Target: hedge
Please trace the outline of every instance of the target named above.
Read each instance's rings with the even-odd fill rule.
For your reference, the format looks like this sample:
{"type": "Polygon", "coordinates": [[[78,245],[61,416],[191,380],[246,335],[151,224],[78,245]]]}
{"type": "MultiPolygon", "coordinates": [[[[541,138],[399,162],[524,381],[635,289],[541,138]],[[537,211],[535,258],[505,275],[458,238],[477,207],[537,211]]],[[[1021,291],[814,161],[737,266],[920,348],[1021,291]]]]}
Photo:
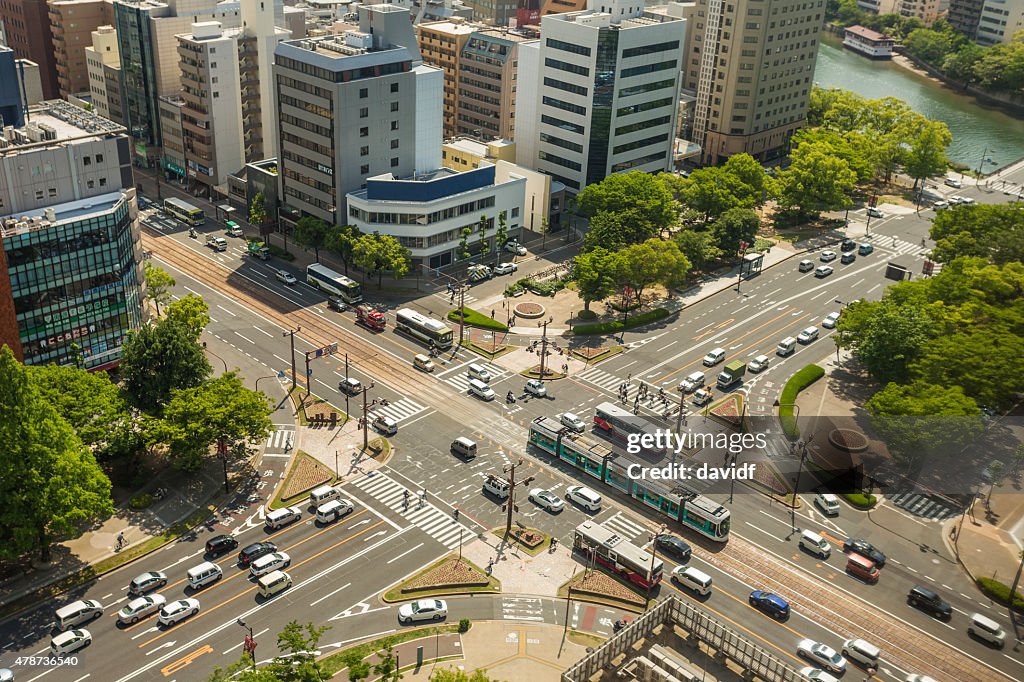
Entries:
{"type": "MultiPolygon", "coordinates": [[[[1005,606],[1009,604],[1010,592],[1010,587],[996,580],[985,577],[980,577],[976,579],[976,584],[983,594],[1005,606]]],[[[1019,591],[1014,593],[1014,609],[1019,611],[1024,612],[1024,598],[1019,591]]]]}
{"type": "Polygon", "coordinates": [[[639,326],[668,317],[670,313],[667,309],[658,308],[653,310],[630,317],[624,324],[622,320],[618,320],[610,322],[576,325],[572,329],[573,335],[590,335],[611,333],[639,326]]]}
{"type": "Polygon", "coordinates": [[[793,406],[799,393],[824,376],[824,369],[817,365],[812,364],[806,366],[797,372],[788,380],[781,393],[780,399],[779,416],[785,434],[792,439],[799,438],[800,433],[794,413],[793,406]]]}
{"type": "MultiPolygon", "coordinates": [[[[509,330],[507,325],[480,313],[468,307],[463,308],[465,325],[506,332],[509,330]]],[[[454,322],[460,322],[459,309],[454,309],[448,313],[448,319],[454,322]]]]}
{"type": "Polygon", "coordinates": [[[855,507],[863,509],[868,509],[874,506],[877,502],[877,498],[873,494],[855,493],[847,493],[843,495],[849,503],[855,507]]]}

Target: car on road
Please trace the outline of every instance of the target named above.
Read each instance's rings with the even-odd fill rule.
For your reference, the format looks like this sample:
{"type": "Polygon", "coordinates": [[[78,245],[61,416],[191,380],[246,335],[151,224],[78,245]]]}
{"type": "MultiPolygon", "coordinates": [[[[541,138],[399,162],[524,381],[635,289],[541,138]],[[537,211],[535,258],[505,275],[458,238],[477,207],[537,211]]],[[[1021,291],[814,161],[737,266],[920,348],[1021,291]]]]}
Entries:
{"type": "Polygon", "coordinates": [[[290,556],[284,552],[274,552],[263,556],[253,561],[250,568],[250,577],[259,577],[276,570],[282,570],[288,567],[291,561],[290,556]]]}
{"type": "Polygon", "coordinates": [[[546,388],[543,382],[535,379],[531,379],[526,382],[524,389],[525,392],[536,397],[546,397],[547,393],[546,388]]]}
{"type": "Polygon", "coordinates": [[[946,209],[950,206],[949,202],[944,200],[939,200],[941,201],[936,201],[932,203],[932,208],[937,211],[946,209]]]}
{"type": "Polygon", "coordinates": [[[703,386],[705,382],[705,376],[703,372],[693,372],[683,379],[679,387],[683,392],[689,393],[703,386]]]}
{"type": "Polygon", "coordinates": [[[975,203],[975,199],[966,197],[959,195],[954,195],[948,199],[950,205],[972,204],[975,203]]]}
{"type": "Polygon", "coordinates": [[[661,534],[656,537],[655,545],[657,549],[661,551],[664,555],[668,555],[677,559],[682,563],[690,560],[692,553],[692,549],[690,545],[681,539],[669,534],[661,534]]]}
{"type": "Polygon", "coordinates": [[[908,604],[942,620],[950,620],[952,613],[952,608],[950,604],[941,598],[938,593],[926,587],[919,585],[914,585],[908,593],[907,600],[908,604]]]}
{"type": "Polygon", "coordinates": [[[302,513],[300,507],[287,507],[268,512],[265,519],[266,526],[270,529],[277,529],[295,522],[301,518],[302,513]]]}
{"type": "Polygon", "coordinates": [[[77,600],[63,607],[57,609],[55,613],[57,620],[57,628],[61,630],[66,630],[78,625],[88,622],[102,615],[104,610],[100,602],[93,600],[77,600]]]}
{"type": "Polygon", "coordinates": [[[797,652],[799,656],[829,671],[841,674],[845,671],[847,662],[840,654],[830,647],[810,639],[802,639],[797,646],[797,652]]]}
{"type": "Polygon", "coordinates": [[[885,218],[884,213],[879,209],[875,207],[871,207],[869,206],[866,211],[867,216],[874,218],[885,218]]]}
{"type": "Polygon", "coordinates": [[[168,581],[167,574],[159,571],[149,571],[135,577],[130,583],[128,589],[128,594],[134,596],[140,596],[154,589],[165,586],[168,581]]]}
{"type": "Polygon", "coordinates": [[[770,363],[770,358],[765,355],[759,355],[749,362],[749,368],[752,373],[759,373],[767,369],[770,363]]]}
{"type": "Polygon", "coordinates": [[[712,393],[706,388],[700,388],[693,394],[692,401],[696,406],[703,406],[712,400],[712,393]]]}
{"type": "Polygon", "coordinates": [[[788,602],[779,596],[769,592],[761,590],[753,590],[749,596],[749,604],[766,614],[782,621],[790,615],[790,606],[788,602]]]}
{"type": "Polygon", "coordinates": [[[565,499],[576,504],[591,512],[601,511],[602,501],[601,495],[591,489],[584,486],[570,486],[566,488],[565,499]]]}
{"type": "Polygon", "coordinates": [[[825,265],[815,268],[815,276],[821,278],[829,276],[833,273],[833,268],[830,266],[825,265]]]}
{"type": "Polygon", "coordinates": [[[857,257],[856,253],[848,252],[843,254],[840,260],[842,264],[849,264],[855,262],[857,257]]]}
{"type": "Polygon", "coordinates": [[[92,642],[92,635],[87,629],[74,629],[58,634],[51,639],[50,651],[55,656],[62,657],[79,650],[88,645],[92,642]]]}
{"type": "Polygon", "coordinates": [[[802,273],[810,271],[814,269],[814,265],[813,261],[804,259],[799,262],[798,271],[802,273]]]}
{"type": "Polygon", "coordinates": [[[501,275],[510,274],[518,270],[518,266],[514,263],[508,262],[502,262],[494,267],[493,272],[496,275],[501,275]]]}
{"type": "Polygon", "coordinates": [[[131,601],[117,613],[119,622],[126,624],[133,624],[159,610],[166,604],[166,598],[160,594],[139,597],[131,601]]]}
{"type": "Polygon", "coordinates": [[[886,555],[879,550],[866,540],[855,538],[847,538],[843,544],[843,549],[844,553],[855,553],[867,558],[874,562],[878,568],[883,568],[886,562],[886,555]]]}
{"type": "Polygon", "coordinates": [[[252,562],[258,558],[277,551],[277,546],[272,542],[267,542],[263,541],[250,544],[241,550],[238,555],[238,563],[244,567],[248,567],[252,562]]]}
{"type": "Polygon", "coordinates": [[[857,248],[857,244],[853,239],[845,238],[841,244],[840,249],[843,253],[854,250],[857,248]]]}
{"type": "Polygon", "coordinates": [[[835,260],[837,256],[835,252],[830,250],[826,250],[820,254],[819,259],[822,263],[827,263],[835,260]]]}
{"type": "Polygon", "coordinates": [[[797,340],[799,344],[809,344],[818,338],[818,331],[817,327],[808,327],[799,333],[797,340]]]}
{"type": "Polygon", "coordinates": [[[858,254],[862,256],[868,255],[872,253],[874,249],[873,244],[865,242],[860,244],[858,248],[858,254]]]}
{"type": "Polygon", "coordinates": [[[825,671],[810,666],[806,666],[799,671],[802,679],[808,682],[839,682],[838,678],[825,671]]]}
{"type": "Polygon", "coordinates": [[[174,601],[161,609],[158,619],[158,624],[167,626],[173,625],[199,612],[200,608],[200,602],[192,597],[174,601]]]}
{"type": "Polygon", "coordinates": [[[944,180],[944,184],[947,186],[959,189],[962,188],[962,181],[959,179],[948,177],[944,180]]]}
{"type": "Polygon", "coordinates": [[[297,281],[295,277],[290,273],[284,270],[278,270],[274,273],[277,280],[285,284],[290,286],[295,285],[297,281]]]}
{"type": "Polygon", "coordinates": [[[709,352],[703,359],[703,364],[706,366],[713,366],[724,360],[726,356],[726,351],[724,348],[718,347],[709,352]]]}
{"type": "Polygon", "coordinates": [[[206,554],[211,557],[215,557],[232,550],[238,547],[238,541],[230,535],[222,534],[214,537],[207,541],[205,546],[206,554]]]}
{"type": "Polygon", "coordinates": [[[519,256],[527,256],[527,249],[516,241],[513,240],[506,243],[504,247],[506,251],[513,253],[519,256]]]}
{"type": "Polygon", "coordinates": [[[831,312],[824,318],[821,323],[822,327],[829,329],[835,328],[841,314],[840,312],[831,312]]]}
{"type": "Polygon", "coordinates": [[[228,221],[225,223],[226,229],[226,235],[233,237],[239,237],[243,236],[243,232],[241,228],[238,224],[233,221],[228,221]]]}
{"type": "Polygon", "coordinates": [[[576,415],[572,413],[567,412],[560,415],[560,423],[566,427],[577,433],[584,433],[586,426],[584,421],[576,415]]]}
{"type": "Polygon", "coordinates": [[[447,605],[444,600],[436,599],[422,599],[410,603],[404,604],[399,607],[398,618],[401,623],[406,624],[417,621],[441,620],[447,616],[447,605]]]}
{"type": "Polygon", "coordinates": [[[530,489],[529,496],[529,500],[546,510],[553,513],[557,513],[563,510],[565,505],[563,500],[549,490],[538,488],[530,489]]]}

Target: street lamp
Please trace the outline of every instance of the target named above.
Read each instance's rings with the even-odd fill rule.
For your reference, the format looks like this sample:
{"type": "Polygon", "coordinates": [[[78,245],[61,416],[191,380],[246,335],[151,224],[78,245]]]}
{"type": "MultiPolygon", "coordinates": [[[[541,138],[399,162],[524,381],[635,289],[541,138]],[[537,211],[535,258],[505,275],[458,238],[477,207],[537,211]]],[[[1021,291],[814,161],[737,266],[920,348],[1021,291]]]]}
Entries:
{"type": "Polygon", "coordinates": [[[253,633],[253,629],[240,617],[236,619],[236,624],[246,629],[248,631],[244,641],[243,647],[246,652],[250,654],[252,665],[252,670],[256,671],[255,652],[256,644],[253,633]]]}
{"type": "Polygon", "coordinates": [[[228,373],[227,365],[226,361],[207,347],[207,342],[203,340],[202,345],[205,352],[222,362],[224,369],[224,373],[228,373]]]}
{"type": "Polygon", "coordinates": [[[798,498],[803,464],[808,454],[808,444],[813,438],[813,434],[806,441],[800,441],[801,455],[799,460],[798,469],[794,490],[794,496],[791,507],[791,532],[787,539],[800,530],[795,526],[795,509],[798,498]]]}
{"type": "Polygon", "coordinates": [[[654,568],[657,557],[657,540],[660,535],[664,534],[667,529],[667,524],[661,524],[659,529],[651,538],[652,545],[651,546],[652,557],[648,579],[647,593],[645,605],[645,613],[649,608],[651,591],[653,587],[653,580],[654,568]]]}

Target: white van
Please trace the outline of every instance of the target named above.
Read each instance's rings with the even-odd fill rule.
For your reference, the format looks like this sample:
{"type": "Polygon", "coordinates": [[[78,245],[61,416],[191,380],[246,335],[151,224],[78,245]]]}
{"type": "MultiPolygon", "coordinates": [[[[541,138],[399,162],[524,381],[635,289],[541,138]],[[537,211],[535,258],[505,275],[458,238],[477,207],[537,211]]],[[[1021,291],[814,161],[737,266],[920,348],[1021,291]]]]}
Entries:
{"type": "Polygon", "coordinates": [[[509,497],[509,484],[504,480],[491,475],[490,474],[483,484],[483,491],[491,494],[501,499],[505,499],[509,497]]]}
{"type": "Polygon", "coordinates": [[[881,653],[878,647],[862,639],[851,639],[844,642],[842,650],[842,655],[866,668],[873,668],[877,670],[881,653]]]}
{"type": "Polygon", "coordinates": [[[468,365],[468,376],[472,379],[478,380],[486,384],[492,379],[491,374],[482,366],[476,363],[468,365]]]}
{"type": "Polygon", "coordinates": [[[330,523],[339,519],[352,512],[354,508],[353,504],[347,500],[335,499],[327,502],[317,508],[316,513],[317,521],[322,524],[330,523]]]}
{"type": "Polygon", "coordinates": [[[830,556],[831,550],[831,544],[819,535],[809,530],[803,530],[799,542],[800,547],[818,556],[822,559],[826,559],[830,556]]]}
{"type": "Polygon", "coordinates": [[[275,530],[291,523],[298,521],[301,517],[301,510],[297,507],[286,507],[268,512],[265,519],[265,525],[270,529],[275,530]]]}
{"type": "Polygon", "coordinates": [[[314,507],[318,507],[329,501],[334,500],[340,497],[340,491],[332,486],[324,485],[313,490],[310,494],[310,506],[314,507]]]}
{"type": "Polygon", "coordinates": [[[284,552],[274,552],[258,558],[250,564],[250,576],[255,577],[259,577],[274,571],[286,568],[290,565],[291,560],[289,555],[284,552]]]}
{"type": "Polygon", "coordinates": [[[705,376],[703,372],[693,372],[686,377],[679,385],[679,389],[687,393],[694,391],[705,384],[705,376]]]}
{"type": "Polygon", "coordinates": [[[677,566],[673,571],[672,577],[679,585],[688,589],[701,596],[706,596],[711,593],[712,585],[712,578],[698,569],[690,567],[677,566]]]}
{"type": "Polygon", "coordinates": [[[427,356],[422,354],[418,354],[414,356],[413,367],[429,373],[434,372],[435,366],[431,359],[427,356]]]}
{"type": "Polygon", "coordinates": [[[56,610],[57,628],[63,631],[76,625],[90,621],[103,614],[103,607],[98,601],[92,600],[79,600],[56,610]]]}
{"type": "Polygon", "coordinates": [[[818,493],[815,498],[815,504],[820,508],[822,512],[828,516],[838,516],[840,513],[840,507],[838,497],[830,493],[818,493]]]}
{"type": "Polygon", "coordinates": [[[452,443],[450,447],[452,452],[466,459],[471,459],[475,458],[477,451],[477,444],[473,441],[465,437],[457,437],[452,443]]]}
{"type": "Polygon", "coordinates": [[[796,347],[796,339],[793,337],[786,337],[778,343],[776,351],[777,355],[784,357],[794,352],[796,347]]]}
{"type": "Polygon", "coordinates": [[[222,570],[219,565],[211,562],[203,562],[203,563],[188,570],[187,575],[189,586],[196,590],[201,589],[219,580],[223,574],[222,570]]]}
{"type": "Polygon", "coordinates": [[[1002,649],[1005,641],[1005,633],[1001,626],[991,619],[975,612],[971,617],[970,623],[968,627],[968,633],[989,643],[997,648],[1002,649]]]}
{"type": "Polygon", "coordinates": [[[372,424],[373,428],[384,435],[391,436],[397,434],[398,426],[397,422],[393,419],[385,415],[377,415],[373,420],[372,424]]]}
{"type": "Polygon", "coordinates": [[[815,326],[807,328],[800,333],[797,338],[797,341],[802,344],[809,344],[818,338],[819,334],[819,329],[815,326]]]}
{"type": "Polygon", "coordinates": [[[486,401],[490,401],[495,399],[495,393],[487,384],[477,379],[471,379],[469,382],[469,390],[470,394],[474,395],[486,401]]]}
{"type": "Polygon", "coordinates": [[[276,570],[259,578],[257,582],[260,596],[268,598],[286,589],[292,585],[292,581],[289,574],[279,570],[276,570]]]}

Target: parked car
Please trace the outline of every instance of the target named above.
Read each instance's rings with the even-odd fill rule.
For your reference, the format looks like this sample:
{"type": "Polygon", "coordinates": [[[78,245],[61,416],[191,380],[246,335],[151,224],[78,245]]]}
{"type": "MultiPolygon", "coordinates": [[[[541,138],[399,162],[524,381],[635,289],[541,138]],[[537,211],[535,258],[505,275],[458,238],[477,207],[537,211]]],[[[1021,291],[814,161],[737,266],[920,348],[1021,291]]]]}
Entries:
{"type": "Polygon", "coordinates": [[[138,596],[157,588],[165,586],[169,580],[165,573],[158,571],[150,571],[139,575],[130,582],[128,589],[128,594],[138,596]]]}
{"type": "Polygon", "coordinates": [[[205,546],[206,554],[212,557],[219,556],[238,547],[238,541],[230,535],[222,534],[214,537],[207,541],[205,546]]]}
{"type": "Polygon", "coordinates": [[[536,397],[544,397],[547,395],[545,386],[543,382],[535,379],[531,379],[526,382],[524,389],[526,393],[533,395],[536,397]]]}
{"type": "Polygon", "coordinates": [[[155,594],[154,595],[139,597],[131,601],[118,612],[118,621],[124,624],[133,624],[159,610],[166,604],[166,599],[163,595],[155,594]]]}
{"type": "Polygon", "coordinates": [[[827,263],[835,260],[837,256],[835,252],[830,250],[826,250],[820,254],[819,259],[822,263],[827,263]]]}
{"type": "Polygon", "coordinates": [[[503,262],[494,267],[493,272],[496,275],[501,275],[510,274],[518,270],[518,266],[514,263],[507,262],[503,262]]]}
{"type": "Polygon", "coordinates": [[[277,546],[272,542],[257,542],[249,545],[242,549],[238,555],[238,563],[244,567],[248,567],[254,560],[271,553],[277,551],[277,546]]]}
{"type": "Polygon", "coordinates": [[[865,540],[856,538],[847,538],[843,544],[843,549],[844,553],[856,553],[869,559],[875,563],[878,568],[883,568],[886,562],[886,555],[865,540]]]}
{"type": "Polygon", "coordinates": [[[681,562],[685,562],[689,560],[692,554],[692,549],[689,544],[677,537],[667,534],[662,534],[657,536],[656,541],[656,546],[663,554],[673,556],[681,562]]]}
{"type": "Polygon", "coordinates": [[[398,618],[401,623],[406,624],[416,621],[435,620],[443,620],[447,615],[447,605],[444,600],[436,599],[422,599],[410,603],[404,604],[399,607],[398,618]]]}
{"type": "Polygon", "coordinates": [[[798,643],[797,650],[798,655],[807,660],[829,671],[841,674],[845,671],[847,662],[840,654],[830,647],[810,639],[803,639],[798,643]]]}
{"type": "Polygon", "coordinates": [[[200,602],[193,598],[187,598],[172,602],[159,611],[158,624],[167,626],[175,624],[199,612],[200,608],[200,602]]]}
{"type": "Polygon", "coordinates": [[[770,592],[759,590],[755,590],[750,593],[749,600],[750,605],[767,614],[779,620],[783,620],[789,616],[790,612],[790,606],[788,602],[782,598],[770,592]]]}
{"type": "Polygon", "coordinates": [[[550,491],[542,488],[535,488],[530,490],[529,495],[529,500],[546,510],[553,513],[561,512],[564,508],[564,501],[550,491]]]}

